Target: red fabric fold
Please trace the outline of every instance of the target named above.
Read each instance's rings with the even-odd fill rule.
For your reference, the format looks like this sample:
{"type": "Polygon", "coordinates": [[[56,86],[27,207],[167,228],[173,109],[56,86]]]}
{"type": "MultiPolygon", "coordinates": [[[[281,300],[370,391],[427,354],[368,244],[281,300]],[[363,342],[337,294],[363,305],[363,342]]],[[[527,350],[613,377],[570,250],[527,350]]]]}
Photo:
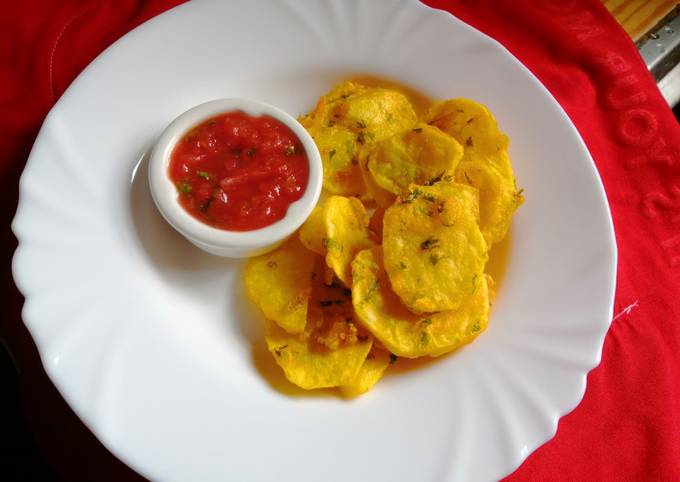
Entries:
{"type": "MultiPolygon", "coordinates": [[[[615,317],[606,340],[601,365],[590,374],[584,401],[560,422],[556,437],[533,453],[508,480],[680,480],[680,232],[680,127],[662,98],[630,39],[598,0],[426,0],[429,5],[449,11],[502,43],[539,78],[565,109],[586,142],[604,182],[615,224],[619,255],[615,317]]],[[[9,260],[14,243],[8,228],[15,209],[18,175],[44,116],[74,78],[100,52],[127,31],[181,1],[177,0],[31,0],[4,4],[0,34],[0,175],[8,189],[3,195],[0,211],[6,227],[3,239],[6,283],[9,287],[9,260]]],[[[9,313],[18,313],[20,298],[15,296],[9,313]]],[[[8,323],[20,324],[17,316],[8,323]]]]}

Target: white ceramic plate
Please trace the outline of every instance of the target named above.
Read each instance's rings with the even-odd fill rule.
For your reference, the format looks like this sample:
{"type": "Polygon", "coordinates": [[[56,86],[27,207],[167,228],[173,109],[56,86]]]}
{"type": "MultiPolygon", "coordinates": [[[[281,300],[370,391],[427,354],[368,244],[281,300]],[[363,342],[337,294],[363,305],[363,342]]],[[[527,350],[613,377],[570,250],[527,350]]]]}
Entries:
{"type": "Polygon", "coordinates": [[[193,1],[151,20],[110,47],[79,76],[46,118],[22,177],[19,207],[13,227],[20,243],[14,259],[15,280],[26,298],[23,317],[39,348],[47,373],[81,419],[116,456],[150,479],[168,481],[413,481],[488,481],[509,474],[535,449],[554,435],[559,417],[573,409],[584,393],[587,372],[597,365],[612,312],[616,251],[611,220],[602,185],[586,148],[563,111],[536,79],[499,44],[445,13],[411,1],[313,0],[193,1]],[[281,391],[263,352],[259,317],[245,300],[240,281],[240,263],[213,257],[193,247],[162,221],[148,194],[143,157],[155,137],[171,119],[191,106],[214,98],[238,96],[262,99],[295,114],[309,110],[320,95],[338,80],[355,73],[372,73],[397,79],[437,98],[465,96],[488,104],[511,139],[511,155],[527,199],[515,218],[508,270],[495,303],[489,328],[475,343],[426,367],[384,379],[370,394],[350,402],[329,395],[289,395],[281,391]]]}

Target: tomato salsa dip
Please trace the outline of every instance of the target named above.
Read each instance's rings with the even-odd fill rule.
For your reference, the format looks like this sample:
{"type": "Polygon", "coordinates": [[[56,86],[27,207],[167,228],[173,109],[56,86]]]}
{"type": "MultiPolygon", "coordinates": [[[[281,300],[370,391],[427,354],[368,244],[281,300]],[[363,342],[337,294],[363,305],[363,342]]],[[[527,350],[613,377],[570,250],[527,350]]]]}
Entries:
{"type": "Polygon", "coordinates": [[[284,218],[290,205],[301,198],[308,184],[309,172],[309,162],[305,150],[297,136],[284,124],[268,115],[252,116],[241,111],[233,111],[209,118],[183,135],[171,152],[168,173],[177,190],[179,204],[193,217],[215,228],[232,231],[251,231],[268,226],[284,218]]]}

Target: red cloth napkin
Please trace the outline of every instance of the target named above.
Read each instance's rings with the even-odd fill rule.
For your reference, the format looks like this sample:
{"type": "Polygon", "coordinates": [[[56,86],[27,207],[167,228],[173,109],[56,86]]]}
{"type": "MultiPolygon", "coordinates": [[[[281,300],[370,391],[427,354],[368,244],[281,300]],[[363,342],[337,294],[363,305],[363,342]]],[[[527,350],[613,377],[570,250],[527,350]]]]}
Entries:
{"type": "MultiPolygon", "coordinates": [[[[603,178],[613,215],[619,251],[618,285],[613,323],[605,343],[601,365],[590,374],[584,401],[560,422],[556,437],[533,453],[508,480],[612,480],[680,480],[680,268],[680,127],[662,98],[631,41],[598,0],[426,0],[429,5],[447,10],[501,42],[541,80],[565,109],[583,137],[603,178]]],[[[119,36],[145,20],[177,4],[180,0],[34,0],[4,4],[0,27],[0,174],[3,178],[0,211],[7,227],[16,207],[18,175],[45,114],[81,69],[119,36]]],[[[113,460],[83,428],[50,388],[37,387],[48,384],[18,314],[21,301],[7,272],[2,276],[11,298],[7,310],[12,314],[4,330],[23,372],[25,405],[40,444],[47,447],[44,455],[64,479],[130,480],[135,475],[113,460]],[[35,394],[48,393],[49,410],[35,394]],[[59,436],[47,428],[58,423],[59,436]],[[47,437],[50,443],[40,443],[40,437],[47,437]],[[37,416],[43,423],[32,422],[37,416]]],[[[2,238],[5,267],[16,243],[7,229],[2,238]]]]}

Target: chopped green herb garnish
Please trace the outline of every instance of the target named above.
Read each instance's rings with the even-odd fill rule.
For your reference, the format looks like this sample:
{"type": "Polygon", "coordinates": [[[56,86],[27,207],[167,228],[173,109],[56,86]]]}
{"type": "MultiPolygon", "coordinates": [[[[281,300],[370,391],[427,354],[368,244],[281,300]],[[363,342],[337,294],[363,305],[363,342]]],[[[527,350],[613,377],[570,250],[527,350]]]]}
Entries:
{"type": "Polygon", "coordinates": [[[425,194],[424,196],[423,194],[423,199],[426,201],[430,202],[434,202],[436,201],[436,197],[430,194],[425,194]]]}
{"type": "Polygon", "coordinates": [[[369,300],[378,289],[379,287],[379,281],[377,278],[373,283],[368,289],[366,293],[365,298],[367,300],[369,300]]]}
{"type": "Polygon", "coordinates": [[[438,182],[442,181],[449,182],[453,180],[452,176],[444,173],[443,171],[442,173],[427,181],[425,183],[426,186],[430,186],[435,184],[438,182]]]}
{"type": "Polygon", "coordinates": [[[439,254],[435,253],[431,253],[429,257],[429,260],[432,265],[436,265],[441,258],[441,257],[439,254]]]}
{"type": "Polygon", "coordinates": [[[429,250],[439,246],[440,242],[440,240],[438,239],[433,237],[429,237],[424,241],[420,244],[420,249],[423,250],[429,250]]]}
{"type": "Polygon", "coordinates": [[[200,177],[206,180],[210,180],[210,173],[209,173],[205,171],[197,171],[196,174],[200,177]]]}
{"type": "Polygon", "coordinates": [[[287,343],[286,345],[283,345],[275,349],[275,354],[280,357],[281,356],[281,352],[288,347],[287,343]]]}
{"type": "Polygon", "coordinates": [[[441,180],[444,174],[443,172],[433,178],[432,178],[425,182],[426,187],[427,186],[429,186],[433,185],[441,180]]]}
{"type": "Polygon", "coordinates": [[[482,329],[481,328],[479,321],[475,322],[471,328],[471,330],[473,333],[478,332],[482,329]]]}
{"type": "Polygon", "coordinates": [[[429,217],[431,217],[433,213],[431,212],[427,209],[421,206],[417,206],[418,211],[423,215],[429,217]]]}
{"type": "Polygon", "coordinates": [[[199,206],[199,210],[202,212],[207,212],[212,203],[214,199],[214,196],[210,196],[210,197],[204,200],[199,206]]]}
{"type": "Polygon", "coordinates": [[[186,195],[188,195],[192,193],[192,187],[190,183],[186,181],[179,181],[176,183],[176,187],[179,193],[186,195]]]}
{"type": "Polygon", "coordinates": [[[342,244],[332,238],[323,238],[322,241],[322,246],[327,249],[332,250],[338,250],[342,252],[343,248],[342,244]]]}
{"type": "Polygon", "coordinates": [[[357,128],[361,129],[365,129],[366,127],[366,123],[362,120],[360,120],[356,122],[356,124],[357,128]]]}
{"type": "Polygon", "coordinates": [[[414,200],[418,198],[422,193],[419,189],[415,189],[409,193],[401,202],[404,203],[410,203],[414,200]]]}
{"type": "Polygon", "coordinates": [[[426,325],[430,325],[432,322],[433,321],[429,318],[428,318],[421,320],[421,324],[426,325]]]}
{"type": "Polygon", "coordinates": [[[424,332],[421,333],[420,343],[424,345],[428,344],[430,340],[430,336],[428,333],[424,332]]]}
{"type": "Polygon", "coordinates": [[[403,270],[407,268],[407,267],[401,260],[398,265],[398,269],[401,270],[403,270]]]}
{"type": "Polygon", "coordinates": [[[189,144],[193,144],[197,139],[198,138],[197,131],[196,129],[192,129],[185,137],[185,141],[189,144]]]}

